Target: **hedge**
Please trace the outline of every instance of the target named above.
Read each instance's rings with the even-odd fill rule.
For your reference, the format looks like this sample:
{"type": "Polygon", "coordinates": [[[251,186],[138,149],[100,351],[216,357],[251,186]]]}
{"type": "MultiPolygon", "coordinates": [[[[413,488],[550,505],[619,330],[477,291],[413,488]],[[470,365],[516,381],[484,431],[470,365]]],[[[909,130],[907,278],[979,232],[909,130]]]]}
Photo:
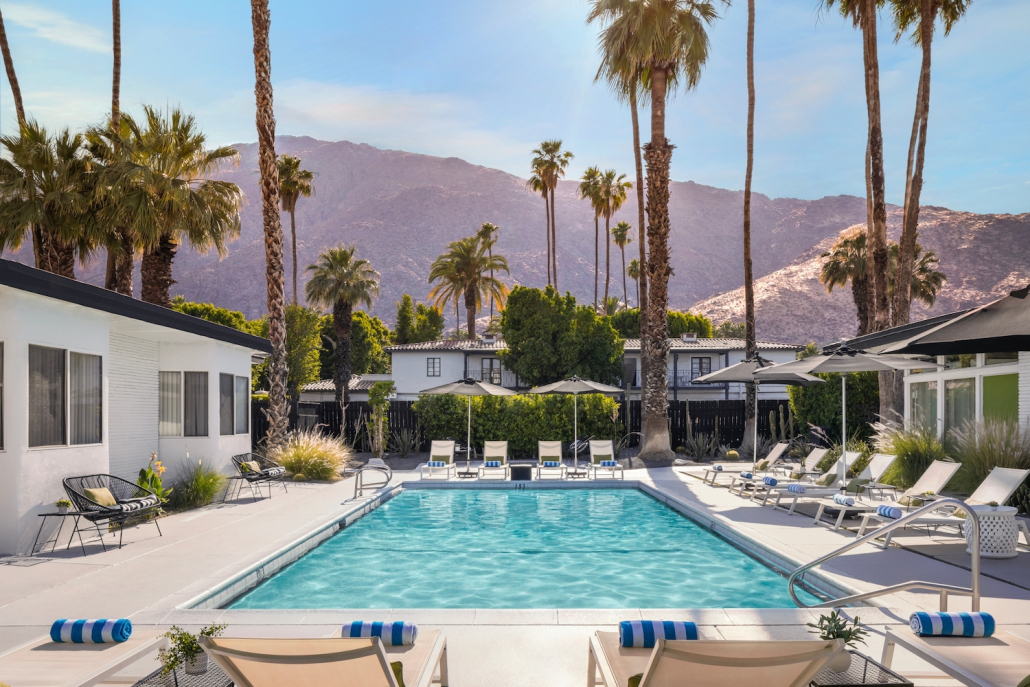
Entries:
{"type": "MultiPolygon", "coordinates": [[[[561,440],[564,444],[573,441],[573,397],[569,395],[529,395],[505,396],[472,396],[472,445],[482,447],[484,440],[508,440],[510,455],[536,456],[538,440],[561,440]]],[[[421,429],[428,440],[450,437],[464,441],[467,434],[468,397],[453,395],[421,395],[413,406],[421,429]]],[[[578,396],[579,437],[616,438],[623,436],[622,424],[611,418],[617,413],[619,405],[614,399],[598,394],[578,396]]]]}
{"type": "MultiPolygon", "coordinates": [[[[840,375],[836,373],[822,374],[815,375],[825,379],[827,383],[806,387],[792,386],[788,387],[791,408],[803,431],[807,431],[809,425],[826,428],[831,438],[838,442],[841,423],[841,388],[840,375]]],[[[848,439],[868,440],[873,434],[871,423],[876,422],[879,409],[878,372],[847,373],[847,427],[848,439]]]]}

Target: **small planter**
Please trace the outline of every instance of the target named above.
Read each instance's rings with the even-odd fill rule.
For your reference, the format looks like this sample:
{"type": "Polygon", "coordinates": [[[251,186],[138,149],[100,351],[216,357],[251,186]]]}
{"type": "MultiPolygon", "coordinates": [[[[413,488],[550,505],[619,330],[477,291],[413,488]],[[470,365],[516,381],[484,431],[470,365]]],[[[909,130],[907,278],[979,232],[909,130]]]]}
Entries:
{"type": "Polygon", "coordinates": [[[208,670],[208,655],[202,651],[201,653],[185,661],[185,673],[189,675],[200,675],[205,674],[208,670]]]}
{"type": "Polygon", "coordinates": [[[67,513],[69,509],[67,506],[60,506],[58,507],[57,508],[57,512],[62,515],[67,513]]]}
{"type": "Polygon", "coordinates": [[[827,665],[831,670],[837,673],[843,673],[847,672],[851,665],[852,659],[851,653],[846,649],[830,660],[827,665]]]}

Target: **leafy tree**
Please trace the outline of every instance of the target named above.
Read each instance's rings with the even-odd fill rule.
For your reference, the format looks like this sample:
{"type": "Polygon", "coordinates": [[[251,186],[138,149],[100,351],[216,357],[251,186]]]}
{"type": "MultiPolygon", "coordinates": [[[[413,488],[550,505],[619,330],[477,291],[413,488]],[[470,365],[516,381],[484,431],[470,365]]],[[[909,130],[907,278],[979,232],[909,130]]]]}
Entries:
{"type": "Polygon", "coordinates": [[[198,303],[187,301],[182,295],[174,297],[169,304],[172,310],[199,318],[244,332],[261,336],[260,332],[267,329],[267,325],[261,325],[259,321],[248,321],[242,312],[227,309],[208,303],[198,303]]]}
{"type": "Polygon", "coordinates": [[[632,187],[632,183],[625,180],[625,174],[618,174],[614,169],[609,169],[602,174],[598,181],[598,193],[602,201],[602,213],[606,221],[606,275],[604,297],[603,302],[607,303],[609,297],[610,281],[610,263],[611,229],[610,222],[613,215],[620,210],[626,199],[628,189],[632,187]]]}
{"type": "Polygon", "coordinates": [[[799,351],[796,356],[799,360],[821,354],[821,348],[814,342],[809,342],[803,350],[799,351]]]}
{"type": "Polygon", "coordinates": [[[744,339],[746,335],[746,328],[745,323],[737,323],[729,321],[725,321],[713,330],[713,338],[731,338],[744,339]]]}
{"type": "Polygon", "coordinates": [[[389,356],[382,348],[390,344],[390,330],[378,317],[369,315],[363,311],[355,311],[352,316],[351,337],[353,373],[361,375],[366,374],[382,374],[390,371],[390,361],[389,356]]]}
{"type": "Polygon", "coordinates": [[[545,201],[545,224],[547,279],[548,286],[551,284],[551,230],[549,206],[549,190],[547,185],[544,180],[546,176],[545,166],[542,160],[534,158],[531,175],[527,181],[527,188],[534,193],[539,193],[545,201]]]}
{"type": "Polygon", "coordinates": [[[634,257],[630,262],[626,270],[626,275],[635,282],[638,307],[639,309],[641,306],[641,283],[642,277],[640,267],[640,261],[634,257]]]}
{"type": "MultiPolygon", "coordinates": [[[[288,371],[287,382],[288,396],[292,402],[298,401],[303,386],[320,378],[320,355],[323,347],[321,333],[322,316],[314,309],[294,304],[288,304],[285,309],[286,325],[286,358],[288,371]]],[[[256,322],[256,334],[267,338],[269,333],[269,325],[267,316],[256,322]]],[[[255,368],[256,377],[259,373],[262,380],[267,379],[267,370],[268,360],[255,368]]]]}
{"type": "Polygon", "coordinates": [[[495,269],[509,273],[507,260],[500,255],[492,256],[490,248],[477,235],[449,243],[447,250],[432,263],[429,276],[429,283],[438,282],[429,293],[429,298],[434,299],[437,306],[463,296],[467,315],[468,339],[476,339],[476,312],[481,309],[484,301],[492,301],[502,306],[509,288],[492,275],[495,269]]]}
{"type": "MultiPolygon", "coordinates": [[[[791,409],[804,431],[810,425],[824,428],[831,437],[838,438],[841,425],[841,386],[840,375],[836,373],[816,374],[827,382],[808,387],[788,386],[791,409]]],[[[879,410],[879,388],[878,373],[874,372],[848,373],[847,386],[847,430],[849,439],[856,437],[866,441],[872,434],[871,424],[876,421],[879,410]]]]}
{"type": "MultiPolygon", "coordinates": [[[[700,338],[710,338],[714,335],[711,321],[705,315],[674,311],[667,311],[667,325],[670,338],[677,338],[684,333],[694,332],[700,338]]],[[[636,308],[628,308],[620,311],[611,317],[611,324],[623,338],[640,338],[640,310],[636,308]]]]}
{"type": "Polygon", "coordinates": [[[394,344],[405,344],[410,343],[415,327],[415,319],[416,315],[413,300],[410,295],[405,293],[402,297],[401,301],[395,303],[397,312],[393,337],[394,344]]]}
{"type": "Polygon", "coordinates": [[[589,306],[578,306],[574,297],[568,294],[562,298],[552,286],[544,290],[518,286],[511,293],[501,319],[501,329],[508,349],[498,354],[506,368],[514,371],[526,382],[533,385],[545,384],[575,375],[603,383],[614,383],[620,378],[623,347],[621,339],[606,317],[598,316],[589,306]]]}
{"type": "Polygon", "coordinates": [[[417,303],[416,310],[415,326],[409,343],[417,343],[437,340],[441,338],[444,328],[444,318],[441,310],[436,307],[422,303],[417,303]]]}

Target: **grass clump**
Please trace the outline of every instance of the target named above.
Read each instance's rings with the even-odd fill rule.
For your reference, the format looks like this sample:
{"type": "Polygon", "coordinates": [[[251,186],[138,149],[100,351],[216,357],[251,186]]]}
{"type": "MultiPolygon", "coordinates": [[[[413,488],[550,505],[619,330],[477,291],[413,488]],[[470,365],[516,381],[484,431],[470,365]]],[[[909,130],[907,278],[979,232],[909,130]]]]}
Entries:
{"type": "Polygon", "coordinates": [[[303,475],[307,480],[323,481],[335,479],[339,476],[340,471],[348,465],[352,456],[351,449],[339,439],[325,435],[315,429],[294,433],[285,445],[268,451],[267,458],[286,468],[293,475],[303,475]]]}
{"type": "Polygon", "coordinates": [[[196,464],[189,463],[184,464],[180,470],[174,487],[170,495],[170,507],[177,510],[185,510],[202,507],[211,503],[221,491],[224,486],[226,478],[219,472],[203,464],[203,460],[198,460],[196,464]]]}
{"type": "Polygon", "coordinates": [[[954,443],[956,456],[963,465],[953,480],[955,488],[966,493],[971,493],[981,484],[995,467],[1022,469],[1030,469],[1030,427],[1024,427],[1012,421],[985,419],[976,421],[967,421],[960,429],[952,430],[951,437],[954,443]]]}
{"type": "Polygon", "coordinates": [[[897,455],[897,459],[880,481],[905,489],[910,488],[935,460],[951,460],[948,455],[948,446],[937,436],[936,427],[914,426],[908,429],[894,423],[878,422],[873,425],[875,432],[873,443],[881,453],[897,455]]]}

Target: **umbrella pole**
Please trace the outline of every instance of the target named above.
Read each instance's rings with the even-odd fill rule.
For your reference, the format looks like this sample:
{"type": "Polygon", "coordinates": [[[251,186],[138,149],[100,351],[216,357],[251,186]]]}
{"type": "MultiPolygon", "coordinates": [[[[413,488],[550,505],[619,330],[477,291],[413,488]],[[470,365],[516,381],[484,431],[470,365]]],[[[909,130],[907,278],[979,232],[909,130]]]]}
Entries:
{"type": "Polygon", "coordinates": [[[578,394],[574,394],[574,473],[578,473],[578,394]]]}
{"type": "Polygon", "coordinates": [[[842,455],[843,473],[841,477],[845,485],[846,491],[847,479],[846,436],[846,373],[841,372],[842,386],[842,455]]]}
{"type": "Polygon", "coordinates": [[[753,464],[752,473],[755,470],[757,462],[757,451],[758,429],[757,425],[758,423],[758,385],[755,384],[754,430],[753,453],[753,464]]]}
{"type": "Polygon", "coordinates": [[[471,394],[468,398],[468,423],[467,446],[466,455],[467,459],[466,468],[466,472],[470,471],[471,438],[471,394]]]}

